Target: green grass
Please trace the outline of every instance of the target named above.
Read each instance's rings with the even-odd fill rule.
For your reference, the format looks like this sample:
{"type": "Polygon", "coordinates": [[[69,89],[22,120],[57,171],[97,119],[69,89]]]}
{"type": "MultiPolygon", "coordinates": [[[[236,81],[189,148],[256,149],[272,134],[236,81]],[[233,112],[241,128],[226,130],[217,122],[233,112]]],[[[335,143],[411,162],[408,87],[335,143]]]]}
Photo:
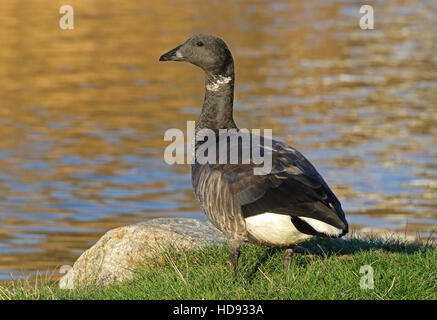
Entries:
{"type": "Polygon", "coordinates": [[[60,290],[55,282],[46,281],[35,284],[24,282],[14,282],[0,288],[0,299],[437,299],[437,248],[432,244],[406,243],[395,240],[362,240],[358,239],[346,240],[317,239],[304,242],[302,246],[319,255],[294,254],[289,273],[285,275],[282,268],[282,249],[266,249],[251,245],[244,245],[240,259],[240,276],[234,280],[226,245],[215,246],[178,252],[170,250],[163,255],[163,259],[145,261],[148,266],[139,268],[133,280],[103,288],[92,287],[70,290],[60,290]],[[360,289],[360,280],[362,276],[359,269],[364,265],[370,265],[374,270],[374,289],[360,289]]]}

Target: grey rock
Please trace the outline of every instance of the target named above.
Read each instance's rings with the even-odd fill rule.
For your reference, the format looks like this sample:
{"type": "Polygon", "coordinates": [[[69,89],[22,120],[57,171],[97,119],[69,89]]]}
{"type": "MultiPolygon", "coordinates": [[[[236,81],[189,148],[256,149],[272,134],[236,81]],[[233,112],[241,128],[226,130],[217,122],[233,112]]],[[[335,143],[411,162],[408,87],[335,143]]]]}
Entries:
{"type": "Polygon", "coordinates": [[[71,289],[75,287],[84,287],[94,284],[98,286],[104,286],[119,281],[129,280],[133,277],[135,269],[144,262],[146,257],[151,258],[156,258],[168,247],[179,249],[197,247],[208,244],[224,242],[224,238],[218,230],[209,222],[191,218],[156,218],[149,221],[110,230],[94,245],[82,254],[74,264],[60,280],[59,285],[61,289],[71,289]]]}

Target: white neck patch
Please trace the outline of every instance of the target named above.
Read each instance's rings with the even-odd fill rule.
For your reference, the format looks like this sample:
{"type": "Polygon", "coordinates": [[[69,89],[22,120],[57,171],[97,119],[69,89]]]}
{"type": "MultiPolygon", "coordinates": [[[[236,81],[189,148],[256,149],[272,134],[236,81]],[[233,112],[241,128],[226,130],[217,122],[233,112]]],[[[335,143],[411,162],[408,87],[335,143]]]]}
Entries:
{"type": "Polygon", "coordinates": [[[207,84],[206,89],[210,91],[218,91],[221,86],[228,83],[232,80],[232,77],[226,77],[219,75],[215,80],[214,82],[207,84]]]}

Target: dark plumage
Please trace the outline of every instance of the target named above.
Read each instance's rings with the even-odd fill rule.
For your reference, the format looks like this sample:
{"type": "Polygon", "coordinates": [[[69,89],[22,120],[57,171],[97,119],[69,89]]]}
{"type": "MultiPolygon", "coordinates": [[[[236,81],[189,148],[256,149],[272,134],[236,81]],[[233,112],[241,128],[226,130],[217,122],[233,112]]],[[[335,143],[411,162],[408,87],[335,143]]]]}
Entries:
{"type": "MultiPolygon", "coordinates": [[[[244,164],[242,157],[242,151],[238,152],[238,161],[234,164],[200,164],[197,160],[192,166],[192,181],[195,194],[203,210],[211,222],[226,235],[229,242],[230,255],[236,274],[241,245],[245,239],[257,244],[272,247],[287,247],[284,256],[284,268],[288,270],[293,246],[314,236],[339,238],[348,232],[348,225],[340,203],[327,184],[308,160],[297,150],[281,142],[271,140],[271,148],[265,144],[268,138],[261,137],[261,154],[272,154],[272,170],[266,175],[254,175],[254,168],[262,166],[255,163],[251,153],[250,163],[244,164]]],[[[203,129],[213,130],[217,136],[216,140],[204,142],[215,146],[224,139],[229,142],[228,138],[219,129],[235,129],[240,134],[233,118],[234,65],[232,55],[223,40],[210,35],[195,35],[179,46],[160,57],[160,61],[187,61],[204,69],[206,90],[203,108],[196,124],[196,134],[203,129]]],[[[216,154],[217,159],[221,156],[230,157],[235,149],[224,154],[216,154]]],[[[242,144],[242,137],[238,146],[241,150],[249,146],[242,144]]],[[[196,153],[200,150],[201,143],[196,141],[196,153]]]]}

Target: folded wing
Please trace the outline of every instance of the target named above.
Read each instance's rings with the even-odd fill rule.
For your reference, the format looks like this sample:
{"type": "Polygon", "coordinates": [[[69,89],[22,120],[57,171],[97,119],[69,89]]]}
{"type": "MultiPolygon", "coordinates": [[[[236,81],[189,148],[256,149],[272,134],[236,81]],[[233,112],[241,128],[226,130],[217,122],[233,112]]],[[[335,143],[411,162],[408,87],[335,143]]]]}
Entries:
{"type": "Polygon", "coordinates": [[[310,162],[297,150],[281,142],[272,140],[271,147],[263,147],[264,157],[271,153],[272,158],[270,174],[262,175],[255,175],[253,169],[260,165],[250,164],[218,164],[212,166],[217,170],[221,171],[224,177],[229,184],[230,190],[241,206],[244,218],[267,212],[289,215],[293,217],[305,217],[323,222],[347,232],[348,226],[340,203],[327,184],[310,162]]]}

